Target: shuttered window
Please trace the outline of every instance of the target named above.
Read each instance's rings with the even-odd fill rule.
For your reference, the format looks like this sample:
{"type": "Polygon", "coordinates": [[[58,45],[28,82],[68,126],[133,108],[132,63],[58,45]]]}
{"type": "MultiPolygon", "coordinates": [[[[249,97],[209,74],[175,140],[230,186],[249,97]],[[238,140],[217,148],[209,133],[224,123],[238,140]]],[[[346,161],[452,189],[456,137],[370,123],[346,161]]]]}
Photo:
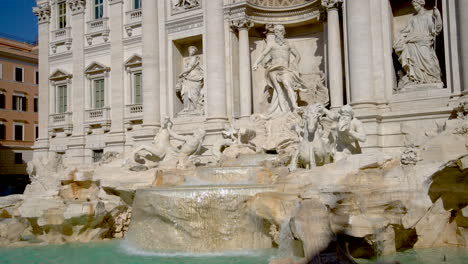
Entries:
{"type": "Polygon", "coordinates": [[[57,87],[57,113],[63,113],[67,112],[67,85],[61,85],[57,87]]]}
{"type": "Polygon", "coordinates": [[[94,108],[100,108],[104,107],[105,103],[104,97],[105,99],[104,83],[104,79],[96,79],[98,80],[94,80],[94,108]]]}
{"type": "Polygon", "coordinates": [[[23,139],[23,125],[21,124],[15,124],[14,127],[14,139],[20,141],[24,140],[23,139]]]}
{"type": "Polygon", "coordinates": [[[25,96],[21,96],[15,95],[12,98],[12,105],[13,110],[20,111],[26,111],[27,109],[27,100],[25,96]]]}
{"type": "Polygon", "coordinates": [[[139,73],[135,73],[134,76],[134,104],[142,104],[142,74],[141,72],[139,73]]]}

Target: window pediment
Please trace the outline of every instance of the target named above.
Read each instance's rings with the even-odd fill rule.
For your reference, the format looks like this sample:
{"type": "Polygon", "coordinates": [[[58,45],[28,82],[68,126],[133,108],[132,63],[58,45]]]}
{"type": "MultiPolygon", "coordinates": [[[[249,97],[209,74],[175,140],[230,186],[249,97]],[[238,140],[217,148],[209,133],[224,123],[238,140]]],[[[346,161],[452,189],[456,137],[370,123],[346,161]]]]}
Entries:
{"type": "Polygon", "coordinates": [[[126,69],[140,67],[142,66],[142,59],[140,55],[134,54],[126,61],[125,61],[124,65],[126,69]]]}
{"type": "Polygon", "coordinates": [[[88,75],[93,75],[102,73],[110,71],[110,67],[107,67],[99,63],[95,62],[92,62],[85,70],[85,74],[88,75]]]}
{"type": "Polygon", "coordinates": [[[72,74],[68,74],[66,71],[60,70],[56,70],[51,76],[50,74],[49,80],[54,81],[58,81],[70,79],[72,78],[72,74]]]}

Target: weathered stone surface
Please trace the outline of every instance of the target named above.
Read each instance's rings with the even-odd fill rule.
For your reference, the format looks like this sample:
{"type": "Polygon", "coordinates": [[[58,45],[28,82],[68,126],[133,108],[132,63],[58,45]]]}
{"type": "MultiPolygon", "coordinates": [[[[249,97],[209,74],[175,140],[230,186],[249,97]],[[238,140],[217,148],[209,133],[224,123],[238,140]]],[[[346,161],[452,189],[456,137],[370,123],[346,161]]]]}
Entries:
{"type": "Polygon", "coordinates": [[[271,238],[265,233],[266,229],[255,215],[252,215],[246,206],[246,202],[254,195],[259,192],[270,191],[274,189],[269,186],[223,186],[219,187],[185,187],[165,189],[161,188],[154,188],[138,191],[132,211],[133,219],[130,227],[131,231],[126,239],[142,248],[149,250],[183,252],[213,252],[234,250],[268,248],[272,246],[271,238]]]}

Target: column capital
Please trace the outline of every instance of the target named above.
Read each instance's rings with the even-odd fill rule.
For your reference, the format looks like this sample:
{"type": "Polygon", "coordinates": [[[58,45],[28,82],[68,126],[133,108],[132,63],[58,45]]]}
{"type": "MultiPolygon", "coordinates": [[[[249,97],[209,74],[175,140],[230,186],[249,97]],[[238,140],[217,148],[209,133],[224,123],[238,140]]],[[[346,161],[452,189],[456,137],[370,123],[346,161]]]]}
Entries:
{"type": "Polygon", "coordinates": [[[86,0],[67,0],[68,5],[72,12],[72,15],[75,15],[80,14],[85,12],[86,2],[86,0]]]}
{"type": "Polygon", "coordinates": [[[322,0],[321,3],[323,8],[327,9],[325,10],[335,9],[339,8],[342,4],[344,0],[322,0]]]}
{"type": "Polygon", "coordinates": [[[236,29],[239,30],[245,29],[248,30],[252,27],[254,26],[254,22],[248,18],[244,18],[246,17],[242,18],[231,21],[231,26],[236,29]]]}
{"type": "Polygon", "coordinates": [[[38,5],[39,6],[33,8],[34,15],[35,14],[38,18],[38,24],[48,23],[50,22],[50,18],[51,10],[49,3],[45,3],[38,5]]]}

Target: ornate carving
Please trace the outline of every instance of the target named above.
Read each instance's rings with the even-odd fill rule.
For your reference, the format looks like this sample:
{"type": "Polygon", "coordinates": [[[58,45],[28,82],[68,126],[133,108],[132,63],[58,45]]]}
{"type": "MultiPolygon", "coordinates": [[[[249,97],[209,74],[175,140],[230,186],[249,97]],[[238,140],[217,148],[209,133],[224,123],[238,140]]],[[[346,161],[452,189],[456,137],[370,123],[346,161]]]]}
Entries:
{"type": "Polygon", "coordinates": [[[436,86],[442,86],[441,74],[441,70],[434,46],[436,38],[441,32],[443,26],[441,14],[437,8],[430,10],[424,8],[425,0],[413,0],[412,3],[416,13],[410,17],[409,21],[406,27],[401,30],[395,41],[394,46],[395,51],[399,58],[399,62],[401,63],[402,69],[399,73],[400,79],[398,85],[399,89],[408,87],[432,84],[440,84],[436,86]]]}
{"type": "Polygon", "coordinates": [[[45,23],[49,23],[50,21],[50,17],[51,11],[49,3],[45,3],[33,8],[34,15],[35,14],[38,18],[38,23],[40,24],[45,23]]]}
{"type": "Polygon", "coordinates": [[[231,26],[236,29],[238,30],[245,29],[249,30],[250,28],[254,26],[254,24],[250,19],[246,18],[242,18],[240,19],[239,19],[231,21],[231,26]]]}
{"type": "Polygon", "coordinates": [[[285,7],[301,5],[306,3],[310,0],[248,0],[248,2],[252,3],[252,4],[260,6],[273,7],[285,7]]]}
{"type": "Polygon", "coordinates": [[[343,2],[343,0],[322,0],[321,2],[323,7],[327,9],[339,8],[343,2]]]}
{"type": "Polygon", "coordinates": [[[67,0],[68,5],[72,12],[72,14],[76,14],[83,13],[85,12],[86,2],[86,0],[67,0]]]}
{"type": "Polygon", "coordinates": [[[176,13],[185,11],[198,8],[201,7],[201,0],[177,0],[173,1],[173,11],[176,13]]]}

